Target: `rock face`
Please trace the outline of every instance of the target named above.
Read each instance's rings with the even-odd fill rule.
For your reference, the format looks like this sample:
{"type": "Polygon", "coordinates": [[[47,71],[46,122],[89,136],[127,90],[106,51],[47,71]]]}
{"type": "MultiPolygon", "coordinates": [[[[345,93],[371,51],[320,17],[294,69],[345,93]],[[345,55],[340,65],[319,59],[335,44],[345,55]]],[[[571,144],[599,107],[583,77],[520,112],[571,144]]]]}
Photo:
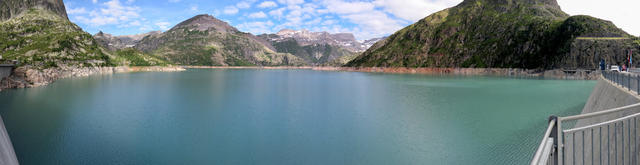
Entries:
{"type": "Polygon", "coordinates": [[[469,67],[486,68],[490,67],[505,68],[551,69],[560,68],[574,69],[578,68],[595,69],[601,58],[611,62],[621,61],[627,54],[621,52],[625,49],[637,50],[639,45],[633,42],[638,39],[619,29],[610,22],[587,16],[569,16],[561,11],[555,0],[466,0],[458,5],[433,14],[399,31],[374,45],[360,56],[350,62],[346,66],[364,67],[469,67]],[[582,50],[595,45],[599,48],[596,53],[590,55],[582,50]],[[614,44],[618,46],[608,47],[604,45],[614,44]]]}
{"type": "Polygon", "coordinates": [[[221,66],[233,66],[256,65],[262,66],[285,65],[305,65],[303,60],[290,54],[282,53],[277,53],[273,47],[265,41],[251,34],[239,31],[225,22],[219,20],[209,15],[198,15],[179,24],[168,31],[160,34],[146,36],[134,47],[137,49],[149,54],[153,54],[166,59],[177,64],[188,65],[221,66]]]}
{"type": "Polygon", "coordinates": [[[369,47],[366,47],[356,40],[353,34],[349,33],[341,33],[333,34],[326,32],[311,32],[305,29],[299,30],[284,29],[274,34],[270,34],[260,35],[260,37],[265,39],[273,43],[281,42],[285,42],[289,40],[293,40],[297,41],[300,46],[317,45],[330,45],[335,47],[339,47],[353,52],[361,52],[367,49],[369,47]]]}
{"type": "Polygon", "coordinates": [[[27,11],[23,12],[19,15],[0,23],[0,54],[2,54],[4,60],[18,60],[21,65],[29,65],[38,69],[52,68],[60,66],[80,66],[93,67],[110,65],[109,56],[105,53],[102,50],[89,33],[85,33],[82,29],[65,18],[59,16],[51,11],[36,8],[32,8],[27,11]]]}
{"type": "Polygon", "coordinates": [[[366,40],[363,42],[362,43],[363,47],[366,47],[367,49],[371,47],[376,43],[385,39],[387,38],[385,37],[382,37],[378,38],[374,38],[367,40],[366,40]]]}
{"type": "Polygon", "coordinates": [[[100,32],[94,35],[93,37],[102,47],[107,48],[112,51],[114,51],[122,49],[134,47],[141,40],[145,37],[151,35],[157,35],[163,33],[160,31],[154,31],[147,33],[132,35],[113,36],[113,35],[100,31],[100,32]]]}
{"type": "Polygon", "coordinates": [[[32,87],[50,83],[60,78],[80,76],[98,73],[113,72],[109,68],[118,65],[133,65],[137,66],[158,65],[170,65],[165,60],[141,53],[131,48],[112,52],[104,50],[89,33],[84,32],[81,28],[69,21],[66,17],[63,1],[59,0],[36,1],[32,0],[0,0],[2,19],[9,18],[0,22],[0,54],[2,58],[0,63],[5,63],[2,60],[16,60],[20,63],[10,76],[1,80],[0,88],[32,87]]]}
{"type": "Polygon", "coordinates": [[[69,19],[68,18],[64,4],[62,0],[2,0],[0,3],[0,21],[4,21],[19,15],[24,12],[34,8],[37,9],[41,9],[50,11],[56,14],[65,19],[69,19]]]}
{"type": "Polygon", "coordinates": [[[356,40],[353,34],[349,33],[341,33],[333,34],[326,32],[311,32],[307,30],[296,30],[284,29],[275,34],[265,34],[257,36],[271,43],[277,52],[284,53],[289,53],[301,58],[311,65],[334,66],[340,66],[353,59],[358,55],[383,38],[375,38],[361,42],[356,40]]]}

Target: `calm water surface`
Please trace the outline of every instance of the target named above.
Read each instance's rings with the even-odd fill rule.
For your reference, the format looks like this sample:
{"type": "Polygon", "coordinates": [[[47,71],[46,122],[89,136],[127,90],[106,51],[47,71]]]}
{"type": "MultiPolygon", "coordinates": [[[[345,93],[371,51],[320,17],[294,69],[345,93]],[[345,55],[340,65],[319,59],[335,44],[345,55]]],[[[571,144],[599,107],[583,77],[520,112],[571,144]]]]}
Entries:
{"type": "Polygon", "coordinates": [[[14,144],[19,160],[22,164],[382,164],[527,164],[546,126],[546,119],[550,114],[566,115],[579,114],[596,82],[591,81],[536,80],[483,77],[447,77],[435,76],[312,71],[308,70],[255,70],[193,69],[178,73],[132,73],[65,79],[45,87],[0,91],[0,111],[14,144]]]}

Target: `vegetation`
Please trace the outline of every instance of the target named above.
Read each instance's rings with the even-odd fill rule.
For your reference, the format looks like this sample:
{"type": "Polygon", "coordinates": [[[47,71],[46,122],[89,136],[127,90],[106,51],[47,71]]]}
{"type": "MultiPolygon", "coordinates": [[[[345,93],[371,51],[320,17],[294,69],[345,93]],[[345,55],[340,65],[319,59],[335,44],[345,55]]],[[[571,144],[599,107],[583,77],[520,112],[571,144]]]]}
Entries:
{"type": "MultiPolygon", "coordinates": [[[[272,43],[275,48],[277,52],[288,53],[292,54],[303,59],[309,64],[320,65],[330,62],[337,62],[341,60],[333,61],[345,56],[353,57],[354,53],[345,49],[339,47],[326,44],[309,45],[303,46],[298,44],[298,42],[293,39],[289,39],[284,41],[272,43]]],[[[341,64],[343,65],[347,63],[346,62],[341,64]]]]}
{"type": "Polygon", "coordinates": [[[0,24],[0,54],[2,54],[4,60],[18,60],[21,65],[28,65],[41,69],[66,65],[87,67],[94,66],[108,66],[113,65],[108,57],[97,45],[90,34],[84,32],[74,24],[50,11],[37,9],[31,9],[21,15],[1,23],[0,24]]]}
{"type": "Polygon", "coordinates": [[[571,51],[576,42],[577,37],[589,37],[628,38],[633,37],[616,27],[610,22],[587,16],[569,16],[561,11],[555,0],[508,0],[504,1],[490,0],[466,0],[457,6],[433,14],[399,31],[387,38],[384,42],[377,44],[346,65],[349,66],[408,67],[483,67],[547,69],[562,67],[569,65],[579,67],[591,67],[592,63],[586,58],[580,58],[576,51],[571,51]]]}
{"type": "Polygon", "coordinates": [[[126,48],[124,49],[115,51],[114,56],[111,61],[116,64],[120,65],[131,66],[166,66],[171,64],[171,63],[161,58],[151,55],[143,53],[135,49],[131,48],[126,48]]]}
{"type": "Polygon", "coordinates": [[[251,66],[255,65],[266,66],[289,65],[305,65],[303,60],[290,54],[275,52],[264,45],[257,40],[250,34],[239,32],[225,23],[207,15],[200,15],[181,23],[177,26],[161,35],[145,37],[136,47],[148,53],[153,54],[166,59],[177,64],[188,65],[219,66],[251,66]]]}

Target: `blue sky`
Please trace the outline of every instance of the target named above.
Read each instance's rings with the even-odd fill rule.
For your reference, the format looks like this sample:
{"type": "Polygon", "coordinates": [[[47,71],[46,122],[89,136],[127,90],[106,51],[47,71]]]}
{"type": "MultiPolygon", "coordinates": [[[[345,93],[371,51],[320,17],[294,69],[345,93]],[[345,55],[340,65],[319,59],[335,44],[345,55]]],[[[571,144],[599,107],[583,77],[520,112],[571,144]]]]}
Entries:
{"type": "MultiPolygon", "coordinates": [[[[209,14],[229,23],[242,31],[258,34],[267,33],[274,33],[284,28],[295,29],[307,29],[312,31],[345,32],[354,33],[357,39],[362,40],[388,35],[432,13],[458,4],[463,0],[224,0],[211,1],[197,0],[65,0],[66,7],[71,21],[77,24],[90,33],[94,34],[101,30],[107,33],[118,35],[138,34],[156,30],[164,31],[181,22],[198,14],[209,14]]],[[[639,7],[639,3],[632,0],[611,0],[604,4],[599,0],[558,0],[564,10],[570,14],[586,14],[610,20],[634,35],[640,35],[640,26],[633,17],[635,12],[632,6],[639,7]]]]}

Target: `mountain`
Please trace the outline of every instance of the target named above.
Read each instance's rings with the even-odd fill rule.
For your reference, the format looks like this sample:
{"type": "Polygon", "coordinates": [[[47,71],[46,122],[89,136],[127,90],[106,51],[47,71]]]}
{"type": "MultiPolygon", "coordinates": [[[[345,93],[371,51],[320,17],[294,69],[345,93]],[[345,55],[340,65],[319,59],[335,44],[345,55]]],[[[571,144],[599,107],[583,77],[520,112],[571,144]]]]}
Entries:
{"type": "Polygon", "coordinates": [[[112,51],[121,50],[121,49],[134,47],[137,43],[145,37],[149,35],[157,35],[163,32],[159,31],[154,31],[147,33],[132,35],[113,36],[113,35],[100,31],[100,32],[94,35],[93,37],[99,44],[105,48],[107,48],[112,51]]]}
{"type": "Polygon", "coordinates": [[[345,66],[360,67],[480,67],[547,69],[555,69],[559,68],[570,69],[582,68],[589,69],[597,68],[598,62],[603,59],[610,63],[616,63],[623,62],[628,49],[638,53],[638,44],[633,41],[638,39],[626,33],[610,22],[588,16],[570,16],[562,11],[555,0],[466,0],[456,6],[435,13],[399,31],[374,45],[360,56],[350,62],[345,66]]]}
{"type": "Polygon", "coordinates": [[[273,47],[268,42],[248,33],[241,32],[227,23],[217,19],[209,15],[199,15],[180,23],[166,32],[159,34],[146,36],[134,47],[146,53],[153,54],[166,59],[177,64],[187,65],[230,66],[257,65],[262,66],[291,65],[305,65],[303,60],[290,54],[282,53],[277,53],[273,47]]]}
{"type": "Polygon", "coordinates": [[[68,18],[64,4],[62,0],[2,0],[0,3],[0,21],[4,21],[14,17],[20,15],[24,12],[30,9],[40,9],[50,11],[65,19],[69,19],[68,18]]]}
{"type": "Polygon", "coordinates": [[[356,40],[353,34],[349,33],[339,33],[333,34],[326,32],[311,32],[305,29],[299,30],[284,29],[274,34],[269,34],[261,35],[261,37],[271,42],[282,42],[290,40],[296,40],[300,46],[317,45],[329,45],[342,48],[354,52],[361,52],[367,49],[369,47],[366,47],[356,40]]]}
{"type": "MultiPolygon", "coordinates": [[[[101,49],[89,33],[85,33],[82,29],[54,11],[37,7],[28,9],[22,12],[18,15],[12,15],[12,18],[0,23],[0,55],[2,55],[4,60],[18,60],[23,65],[28,65],[39,69],[61,66],[102,66],[109,65],[109,58],[101,49]]],[[[15,5],[22,1],[17,0],[13,1],[3,1],[3,3],[7,3],[15,5]]]]}
{"type": "MultiPolygon", "coordinates": [[[[0,22],[0,54],[3,60],[17,60],[19,63],[18,68],[28,68],[19,70],[34,70],[34,72],[41,72],[47,68],[49,73],[72,69],[122,65],[133,65],[137,66],[158,65],[168,65],[170,63],[160,58],[138,52],[131,52],[136,50],[106,51],[89,33],[85,32],[78,26],[68,20],[64,4],[61,0],[4,0],[0,3],[1,19],[7,19],[0,22]]],[[[120,36],[116,37],[121,43],[125,44],[139,40],[140,36],[120,36]]],[[[111,35],[100,33],[105,37],[111,35]]]]}
{"type": "Polygon", "coordinates": [[[378,38],[374,38],[367,40],[363,41],[362,43],[363,47],[366,47],[367,49],[371,47],[376,43],[385,39],[387,38],[385,37],[380,37],[378,38]]]}
{"type": "Polygon", "coordinates": [[[295,30],[284,29],[275,34],[265,34],[257,36],[271,43],[277,52],[284,53],[288,53],[301,58],[307,63],[313,65],[343,65],[347,62],[342,63],[338,59],[344,56],[348,56],[350,57],[355,55],[362,51],[366,50],[360,42],[356,41],[353,34],[347,33],[331,34],[327,32],[310,32],[306,30],[293,31],[295,30]]]}

